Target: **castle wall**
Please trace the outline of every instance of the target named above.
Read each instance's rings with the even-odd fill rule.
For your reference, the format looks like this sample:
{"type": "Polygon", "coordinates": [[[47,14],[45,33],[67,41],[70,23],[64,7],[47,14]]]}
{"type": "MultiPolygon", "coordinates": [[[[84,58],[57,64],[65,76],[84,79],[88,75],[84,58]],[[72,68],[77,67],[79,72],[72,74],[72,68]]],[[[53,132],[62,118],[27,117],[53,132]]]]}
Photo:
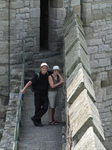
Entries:
{"type": "MultiPolygon", "coordinates": [[[[25,53],[25,57],[26,61],[30,64],[32,63],[33,55],[39,51],[39,37],[40,17],[40,1],[38,0],[32,0],[34,1],[26,0],[11,0],[9,4],[9,1],[2,0],[1,2],[0,0],[0,135],[2,134],[4,123],[5,117],[5,113],[7,109],[8,99],[8,80],[10,80],[10,78],[15,78],[15,76],[20,74],[19,73],[19,69],[18,71],[16,70],[22,67],[23,57],[23,49],[22,40],[26,37],[32,36],[36,36],[36,42],[37,44],[36,49],[32,49],[34,42],[32,38],[27,38],[27,45],[25,53]],[[9,52],[10,54],[10,63],[9,60],[9,52]],[[10,66],[10,74],[9,71],[9,64],[10,66]],[[9,17],[9,13],[10,11],[10,15],[9,17]],[[8,44],[10,44],[10,48],[9,46],[8,44]],[[9,6],[10,3],[10,8],[9,6]],[[10,31],[9,29],[10,26],[10,31]]],[[[14,82],[10,84],[18,84],[16,80],[16,78],[14,82]]]]}
{"type": "Polygon", "coordinates": [[[8,65],[7,67],[8,59],[8,35],[7,37],[8,29],[8,20],[7,22],[8,14],[8,8],[7,8],[8,6],[6,1],[4,0],[2,1],[0,1],[0,137],[1,139],[1,135],[3,131],[4,121],[5,116],[5,112],[7,108],[8,100],[8,87],[7,89],[8,81],[8,65]]]}
{"type": "Polygon", "coordinates": [[[104,143],[105,147],[109,150],[111,150],[112,144],[112,1],[110,0],[103,0],[105,1],[99,0],[94,0],[96,1],[90,0],[82,0],[81,7],[82,5],[82,11],[81,16],[83,23],[84,30],[85,30],[88,48],[88,52],[90,57],[90,61],[91,71],[92,75],[91,76],[94,82],[94,86],[96,98],[96,105],[99,111],[105,133],[105,137],[106,139],[104,143]]]}
{"type": "Polygon", "coordinates": [[[66,94],[67,124],[66,122],[67,130],[67,137],[66,150],[86,150],[84,149],[92,150],[90,149],[99,150],[106,150],[104,146],[102,145],[101,141],[104,140],[104,136],[103,129],[101,123],[99,114],[97,109],[94,103],[96,101],[95,94],[93,87],[93,83],[90,77],[90,69],[89,60],[87,52],[87,48],[84,31],[83,32],[82,24],[79,18],[75,13],[71,13],[66,19],[65,21],[64,30],[64,46],[65,66],[66,88],[66,94]]]}

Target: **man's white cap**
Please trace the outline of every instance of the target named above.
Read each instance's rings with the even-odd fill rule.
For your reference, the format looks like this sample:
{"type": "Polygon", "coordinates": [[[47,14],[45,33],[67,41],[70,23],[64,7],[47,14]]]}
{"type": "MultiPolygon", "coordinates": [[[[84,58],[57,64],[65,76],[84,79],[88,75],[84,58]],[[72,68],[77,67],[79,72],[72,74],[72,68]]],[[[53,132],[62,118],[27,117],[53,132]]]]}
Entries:
{"type": "Polygon", "coordinates": [[[55,66],[54,65],[53,70],[60,70],[59,66],[55,66]]]}
{"type": "Polygon", "coordinates": [[[41,63],[40,68],[44,66],[45,66],[49,68],[50,67],[46,64],[48,63],[41,63]]]}

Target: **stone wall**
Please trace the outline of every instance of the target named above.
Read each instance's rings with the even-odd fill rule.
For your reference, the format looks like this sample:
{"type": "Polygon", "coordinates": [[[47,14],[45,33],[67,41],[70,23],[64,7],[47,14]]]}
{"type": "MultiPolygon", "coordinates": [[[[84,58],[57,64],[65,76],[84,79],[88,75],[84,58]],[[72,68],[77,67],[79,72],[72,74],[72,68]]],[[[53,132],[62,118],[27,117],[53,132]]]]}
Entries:
{"type": "Polygon", "coordinates": [[[96,97],[96,105],[99,111],[105,133],[105,137],[106,139],[104,143],[106,148],[110,150],[112,149],[112,1],[110,0],[94,0],[96,1],[90,0],[83,0],[82,3],[82,15],[81,13],[84,28],[86,36],[88,48],[88,52],[90,57],[90,61],[91,71],[92,72],[91,77],[94,82],[94,86],[96,97]]]}
{"type": "Polygon", "coordinates": [[[1,2],[0,0],[0,138],[1,136],[4,124],[5,117],[5,113],[7,109],[8,101],[8,78],[9,80],[13,77],[13,82],[10,84],[13,85],[18,86],[19,82],[15,79],[19,74],[20,70],[18,70],[22,67],[23,57],[23,38],[31,36],[36,36],[36,40],[37,46],[35,50],[31,47],[34,47],[32,40],[34,39],[30,38],[32,39],[27,38],[27,45],[25,53],[25,57],[27,64],[31,64],[32,62],[33,57],[35,53],[38,53],[39,49],[39,37],[40,17],[40,1],[38,0],[32,0],[34,1],[26,0],[11,0],[9,4],[9,1],[2,0],[1,2]],[[8,42],[10,42],[10,63],[9,60],[9,47],[8,42]],[[10,66],[10,74],[9,71],[9,64],[10,66]],[[10,26],[10,33],[9,30],[9,24],[10,26]],[[9,17],[9,13],[10,11],[10,15],[9,17]],[[10,3],[10,8],[9,6],[10,3]]]}
{"type": "Polygon", "coordinates": [[[64,7],[64,1],[62,0],[53,0],[53,1],[51,0],[49,4],[49,50],[55,51],[59,50],[57,51],[62,51],[63,43],[63,26],[66,15],[66,11],[64,7]]]}
{"type": "Polygon", "coordinates": [[[96,101],[95,94],[93,87],[93,83],[90,77],[90,71],[89,58],[87,52],[87,48],[85,39],[85,35],[82,26],[82,24],[79,18],[75,13],[71,13],[66,19],[65,21],[64,30],[64,46],[65,66],[66,88],[66,101],[67,123],[66,121],[67,128],[67,132],[66,150],[83,150],[87,149],[92,150],[90,149],[99,150],[106,150],[102,143],[100,142],[105,139],[104,136],[103,130],[100,118],[99,113],[94,103],[96,101]]]}
{"type": "Polygon", "coordinates": [[[8,24],[7,17],[8,19],[8,8],[7,8],[8,6],[6,1],[5,0],[1,0],[3,1],[0,1],[0,137],[1,139],[1,135],[3,131],[4,121],[5,116],[5,112],[7,108],[8,100],[8,87],[7,89],[8,81],[8,64],[7,66],[8,60],[8,49],[7,51],[8,43],[8,38],[7,34],[8,24]]]}
{"type": "Polygon", "coordinates": [[[11,29],[11,37],[10,35],[11,41],[11,54],[10,56],[11,62],[10,62],[13,67],[18,67],[18,64],[22,64],[22,60],[23,54],[22,49],[23,51],[23,45],[22,41],[25,37],[26,39],[28,44],[26,45],[25,54],[25,58],[27,63],[29,59],[29,63],[33,58],[34,54],[39,52],[39,37],[40,19],[40,1],[38,0],[32,0],[34,1],[26,0],[28,1],[24,0],[17,0],[15,1],[11,1],[11,17],[10,21],[11,26],[10,31],[11,29]],[[34,40],[32,37],[32,36],[36,36],[37,39],[36,39],[37,46],[36,49],[33,49],[33,41],[34,40]],[[29,38],[30,36],[31,38],[29,38]]]}

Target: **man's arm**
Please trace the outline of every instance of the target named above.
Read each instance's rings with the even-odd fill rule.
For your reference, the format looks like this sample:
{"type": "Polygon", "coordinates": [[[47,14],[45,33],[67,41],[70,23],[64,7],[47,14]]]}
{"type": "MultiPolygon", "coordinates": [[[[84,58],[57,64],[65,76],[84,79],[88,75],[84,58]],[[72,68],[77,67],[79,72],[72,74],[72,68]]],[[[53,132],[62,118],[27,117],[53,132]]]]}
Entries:
{"type": "Polygon", "coordinates": [[[28,88],[26,87],[29,87],[32,83],[33,82],[29,81],[20,92],[24,94],[26,89],[28,88]]]}

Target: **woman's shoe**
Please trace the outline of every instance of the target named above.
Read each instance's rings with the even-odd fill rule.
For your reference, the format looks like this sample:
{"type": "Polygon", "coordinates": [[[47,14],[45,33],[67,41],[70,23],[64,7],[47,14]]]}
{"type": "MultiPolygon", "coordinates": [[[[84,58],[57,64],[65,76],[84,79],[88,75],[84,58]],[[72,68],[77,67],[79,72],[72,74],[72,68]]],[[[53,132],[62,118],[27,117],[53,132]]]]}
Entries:
{"type": "Polygon", "coordinates": [[[55,122],[53,121],[48,123],[50,124],[48,125],[55,125],[55,122]]]}
{"type": "Polygon", "coordinates": [[[59,123],[59,121],[54,119],[53,121],[57,126],[59,123]]]}

